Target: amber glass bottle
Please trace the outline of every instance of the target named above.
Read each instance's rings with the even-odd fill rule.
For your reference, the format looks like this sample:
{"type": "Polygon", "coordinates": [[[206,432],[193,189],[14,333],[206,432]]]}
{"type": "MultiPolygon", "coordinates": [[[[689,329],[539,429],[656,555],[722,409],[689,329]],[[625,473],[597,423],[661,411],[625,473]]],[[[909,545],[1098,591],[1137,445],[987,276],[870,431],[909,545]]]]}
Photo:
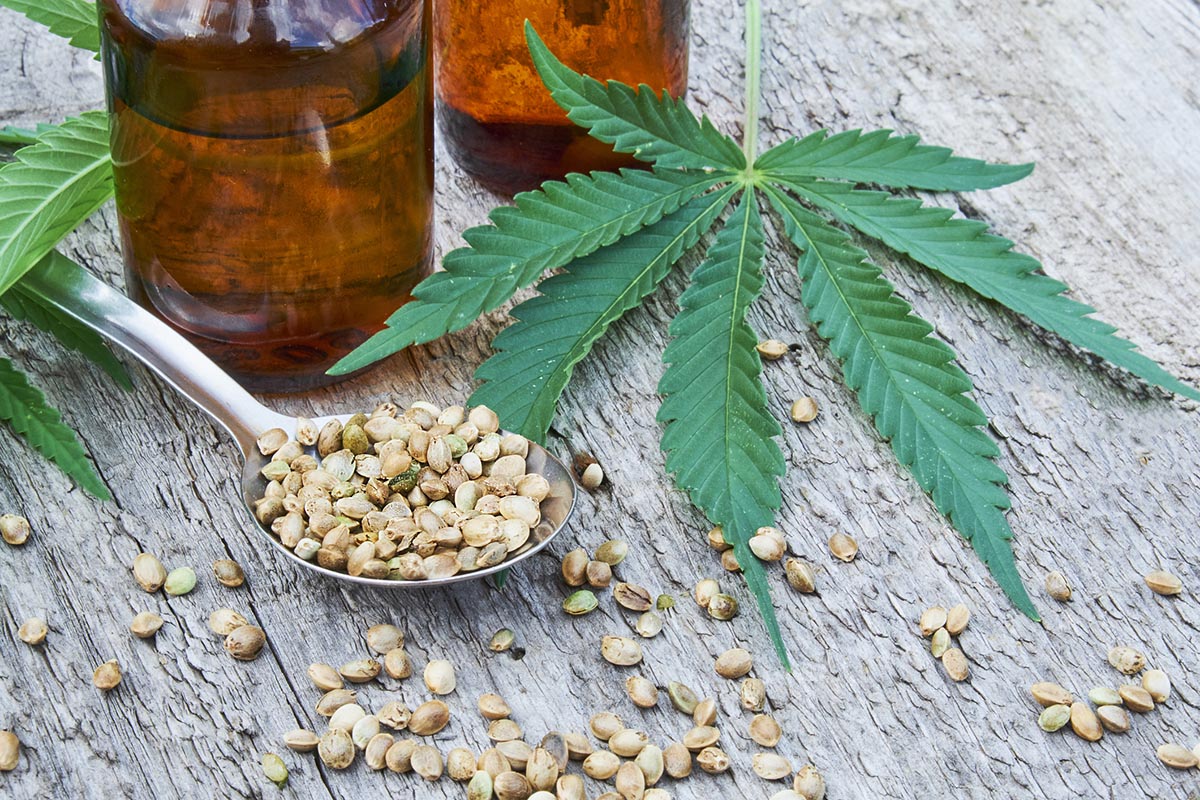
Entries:
{"type": "Polygon", "coordinates": [[[430,16],[426,0],[100,0],[104,68],[108,92],[117,205],[130,295],[182,331],[250,389],[288,392],[330,382],[324,370],[379,328],[427,270],[431,249],[432,197],[432,86],[428,55],[430,16]]]}
{"type": "Polygon", "coordinates": [[[539,80],[525,44],[523,22],[527,17],[552,51],[570,67],[603,80],[616,79],[634,86],[645,83],[657,91],[667,89],[673,96],[682,96],[687,84],[689,16],[689,0],[434,0],[439,129],[456,161],[480,183],[505,195],[535,187],[544,180],[596,169],[610,169],[635,163],[631,157],[617,154],[569,121],[539,80]]]}

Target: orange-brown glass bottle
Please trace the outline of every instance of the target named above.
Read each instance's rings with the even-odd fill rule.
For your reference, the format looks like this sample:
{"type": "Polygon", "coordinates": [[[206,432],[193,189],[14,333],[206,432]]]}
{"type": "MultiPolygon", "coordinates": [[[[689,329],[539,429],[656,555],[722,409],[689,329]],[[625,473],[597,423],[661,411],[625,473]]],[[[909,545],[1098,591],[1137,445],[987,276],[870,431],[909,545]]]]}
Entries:
{"type": "Polygon", "coordinates": [[[688,63],[689,0],[435,0],[435,31],[439,130],[457,163],[483,185],[505,195],[533,188],[545,180],[573,173],[635,164],[631,157],[618,154],[570,122],[542,84],[530,59],[522,25],[527,17],[550,49],[568,66],[602,80],[615,79],[634,86],[641,84],[679,96],[686,90],[688,63]]]}
{"type": "Polygon", "coordinates": [[[116,197],[130,295],[183,332],[250,389],[287,392],[331,382],[324,371],[382,325],[427,270],[431,251],[432,197],[432,84],[429,60],[430,11],[426,0],[100,0],[103,63],[108,91],[116,197]]]}

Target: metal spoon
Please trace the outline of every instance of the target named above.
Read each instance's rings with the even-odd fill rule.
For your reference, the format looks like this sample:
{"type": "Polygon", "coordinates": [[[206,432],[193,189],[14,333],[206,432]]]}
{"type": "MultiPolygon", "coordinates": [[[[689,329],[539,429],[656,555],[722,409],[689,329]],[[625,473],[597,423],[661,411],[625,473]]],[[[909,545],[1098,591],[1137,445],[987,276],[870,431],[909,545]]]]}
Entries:
{"type": "MultiPolygon", "coordinates": [[[[530,443],[527,459],[528,470],[545,476],[551,490],[541,505],[542,521],[531,534],[532,546],[494,567],[434,579],[406,581],[357,577],[325,569],[294,554],[259,524],[252,511],[254,501],[261,496],[266,483],[259,472],[268,461],[255,446],[258,435],[272,428],[281,428],[294,436],[297,419],[267,409],[187,340],[156,317],[67,259],[47,258],[27,273],[20,285],[43,303],[53,306],[130,353],[228,431],[243,453],[242,502],[255,529],[277,550],[293,562],[329,578],[384,588],[426,588],[475,579],[507,569],[543,549],[567,522],[575,502],[575,484],[568,469],[543,447],[530,443]]],[[[313,420],[319,427],[335,417],[328,416],[313,420]]],[[[336,416],[344,423],[352,414],[336,416]]]]}

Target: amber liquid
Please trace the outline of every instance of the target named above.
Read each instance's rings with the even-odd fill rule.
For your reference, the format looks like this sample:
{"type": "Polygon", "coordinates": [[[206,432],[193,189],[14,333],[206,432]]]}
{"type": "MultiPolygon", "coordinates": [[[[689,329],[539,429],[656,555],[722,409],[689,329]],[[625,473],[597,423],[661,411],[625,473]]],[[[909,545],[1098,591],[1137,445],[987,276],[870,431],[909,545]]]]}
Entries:
{"type": "Polygon", "coordinates": [[[527,17],[552,51],[570,67],[603,80],[614,79],[636,86],[642,83],[679,97],[686,90],[688,62],[689,2],[681,0],[435,0],[435,31],[439,130],[457,163],[479,182],[496,192],[509,195],[571,173],[637,164],[630,156],[618,154],[570,122],[543,86],[529,57],[522,24],[527,17]]]}
{"type": "Polygon", "coordinates": [[[247,21],[248,4],[209,0],[101,0],[104,63],[109,94],[117,203],[130,294],[183,333],[249,388],[266,391],[292,391],[332,382],[324,371],[379,328],[427,271],[431,252],[432,196],[432,97],[427,51],[429,20],[426,4],[417,0],[257,0],[247,21]],[[342,26],[336,39],[321,31],[331,19],[342,26]],[[168,13],[160,7],[171,5],[188,12],[207,6],[205,13],[168,13]],[[205,36],[188,35],[187,25],[207,25],[205,36]],[[282,25],[279,13],[294,15],[282,25]]]}

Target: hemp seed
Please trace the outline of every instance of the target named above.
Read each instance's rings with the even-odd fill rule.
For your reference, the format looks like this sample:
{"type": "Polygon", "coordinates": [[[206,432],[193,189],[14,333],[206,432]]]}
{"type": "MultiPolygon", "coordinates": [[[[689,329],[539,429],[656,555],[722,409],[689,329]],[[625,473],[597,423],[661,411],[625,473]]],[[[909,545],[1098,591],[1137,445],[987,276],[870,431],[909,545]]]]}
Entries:
{"type": "Polygon", "coordinates": [[[1197,758],[1195,754],[1180,745],[1173,743],[1169,743],[1158,746],[1156,754],[1160,761],[1169,767],[1177,769],[1189,769],[1197,766],[1197,758]]]}
{"type": "Polygon", "coordinates": [[[858,551],[858,545],[855,539],[844,533],[838,532],[831,536],[828,543],[830,551],[834,557],[844,562],[848,563],[854,560],[858,551]]]}
{"type": "Polygon", "coordinates": [[[284,735],[283,740],[286,746],[294,751],[307,753],[316,750],[319,744],[319,738],[310,730],[300,728],[291,731],[284,735]]]}
{"type": "Polygon", "coordinates": [[[1052,682],[1039,682],[1032,685],[1030,691],[1035,701],[1044,708],[1054,705],[1065,705],[1070,706],[1074,701],[1072,694],[1060,685],[1052,682]]]}
{"type": "Polygon", "coordinates": [[[215,579],[222,585],[229,588],[235,588],[243,585],[245,578],[244,572],[241,566],[235,561],[228,559],[221,559],[213,562],[212,567],[215,579]]]}
{"type": "Polygon", "coordinates": [[[766,780],[780,780],[789,776],[792,771],[792,765],[785,757],[772,753],[758,753],[752,757],[752,770],[760,777],[766,780]]]}
{"type": "Polygon", "coordinates": [[[397,627],[390,624],[378,624],[367,629],[365,636],[367,645],[375,654],[384,655],[404,645],[404,633],[397,627]]]}
{"type": "Polygon", "coordinates": [[[772,748],[776,746],[782,737],[782,729],[778,722],[771,716],[764,714],[757,714],[751,721],[749,725],[749,734],[751,739],[761,746],[772,748]]]}
{"type": "Polygon", "coordinates": [[[658,699],[658,689],[652,682],[642,676],[630,676],[626,681],[625,685],[626,691],[634,705],[640,708],[651,708],[657,705],[658,699]]]}
{"type": "Polygon", "coordinates": [[[769,339],[758,342],[756,349],[762,358],[772,361],[782,358],[788,351],[788,346],[782,341],[775,339],[769,339]]]}
{"type": "Polygon", "coordinates": [[[172,570],[167,574],[163,587],[166,594],[174,596],[182,596],[192,591],[198,581],[195,572],[189,567],[179,567],[172,570]]]}
{"type": "Polygon", "coordinates": [[[809,594],[815,591],[815,573],[811,564],[801,559],[791,558],[785,562],[785,572],[787,581],[792,588],[801,593],[809,594]]]}
{"type": "Polygon", "coordinates": [[[120,684],[122,677],[121,669],[118,662],[114,659],[102,664],[96,668],[93,674],[93,684],[101,690],[106,692],[114,688],[120,684]]]}
{"type": "Polygon", "coordinates": [[[265,777],[281,789],[286,786],[289,774],[285,763],[276,753],[265,753],[261,758],[261,764],[263,771],[265,777]]]}
{"type": "Polygon", "coordinates": [[[31,534],[31,526],[25,517],[9,513],[0,516],[0,536],[8,545],[19,546],[25,543],[31,534]]]}
{"type": "Polygon", "coordinates": [[[152,612],[141,612],[134,617],[130,624],[130,631],[139,638],[147,639],[153,637],[161,628],[164,622],[160,616],[152,612]]]}
{"type": "Polygon", "coordinates": [[[1045,582],[1045,587],[1048,594],[1057,601],[1062,602],[1066,602],[1070,600],[1072,595],[1072,591],[1066,577],[1058,570],[1050,572],[1046,577],[1045,582]]]}
{"type": "Polygon", "coordinates": [[[919,626],[922,636],[927,637],[932,636],[935,631],[946,626],[948,617],[947,610],[943,607],[939,606],[935,606],[925,610],[921,615],[919,622],[919,626]]]}
{"type": "Polygon", "coordinates": [[[814,765],[809,764],[803,767],[796,775],[792,790],[804,800],[824,800],[826,788],[824,778],[814,765]]]}
{"type": "Polygon", "coordinates": [[[32,617],[24,622],[18,629],[18,637],[25,643],[32,646],[40,645],[45,640],[48,633],[48,628],[46,623],[43,619],[36,617],[32,617]]]}
{"type": "Polygon", "coordinates": [[[450,719],[450,711],[448,706],[440,700],[430,700],[418,706],[409,717],[408,730],[418,736],[431,736],[445,728],[450,719]]]}
{"type": "Polygon", "coordinates": [[[1099,741],[1103,735],[1103,729],[1096,714],[1084,703],[1076,701],[1070,706],[1069,719],[1074,733],[1087,741],[1099,741]]]}
{"type": "Polygon", "coordinates": [[[265,632],[259,627],[251,625],[244,625],[237,628],[227,635],[224,644],[226,651],[237,660],[248,661],[256,659],[263,649],[265,642],[265,632]]]}
{"type": "Polygon", "coordinates": [[[1157,594],[1165,596],[1179,595],[1182,591],[1182,581],[1172,573],[1160,569],[1147,574],[1144,579],[1148,587],[1157,594]]]}
{"type": "Polygon", "coordinates": [[[1145,667],[1146,660],[1143,654],[1127,646],[1117,646],[1109,650],[1108,659],[1111,666],[1126,675],[1135,675],[1145,667]]]}
{"type": "Polygon", "coordinates": [[[1146,671],[1142,676],[1142,688],[1146,690],[1155,703],[1164,703],[1168,698],[1171,691],[1171,682],[1165,671],[1155,669],[1146,671]]]}
{"type": "Polygon", "coordinates": [[[161,589],[167,578],[167,572],[159,560],[154,555],[147,553],[142,553],[134,558],[132,568],[135,580],[146,593],[153,593],[161,589]]]}
{"type": "Polygon", "coordinates": [[[248,620],[241,614],[233,609],[227,608],[219,608],[209,616],[208,623],[210,630],[219,635],[226,636],[238,628],[248,624],[248,620]]]}
{"type": "Polygon", "coordinates": [[[749,652],[741,648],[733,648],[721,654],[714,663],[714,668],[719,676],[729,679],[737,679],[746,676],[750,671],[753,665],[753,659],[749,652]]]}
{"type": "Polygon", "coordinates": [[[423,677],[427,687],[434,695],[445,695],[453,693],[456,688],[456,677],[454,668],[450,661],[438,659],[429,661],[425,669],[423,677]]]}
{"type": "Polygon", "coordinates": [[[601,653],[603,658],[610,663],[619,666],[631,666],[638,663],[642,660],[642,648],[636,641],[625,637],[611,636],[603,636],[601,644],[601,653]]]}
{"type": "Polygon", "coordinates": [[[813,397],[801,397],[794,401],[790,410],[790,415],[793,421],[797,423],[809,423],[817,418],[819,411],[818,402],[813,397]]]}

